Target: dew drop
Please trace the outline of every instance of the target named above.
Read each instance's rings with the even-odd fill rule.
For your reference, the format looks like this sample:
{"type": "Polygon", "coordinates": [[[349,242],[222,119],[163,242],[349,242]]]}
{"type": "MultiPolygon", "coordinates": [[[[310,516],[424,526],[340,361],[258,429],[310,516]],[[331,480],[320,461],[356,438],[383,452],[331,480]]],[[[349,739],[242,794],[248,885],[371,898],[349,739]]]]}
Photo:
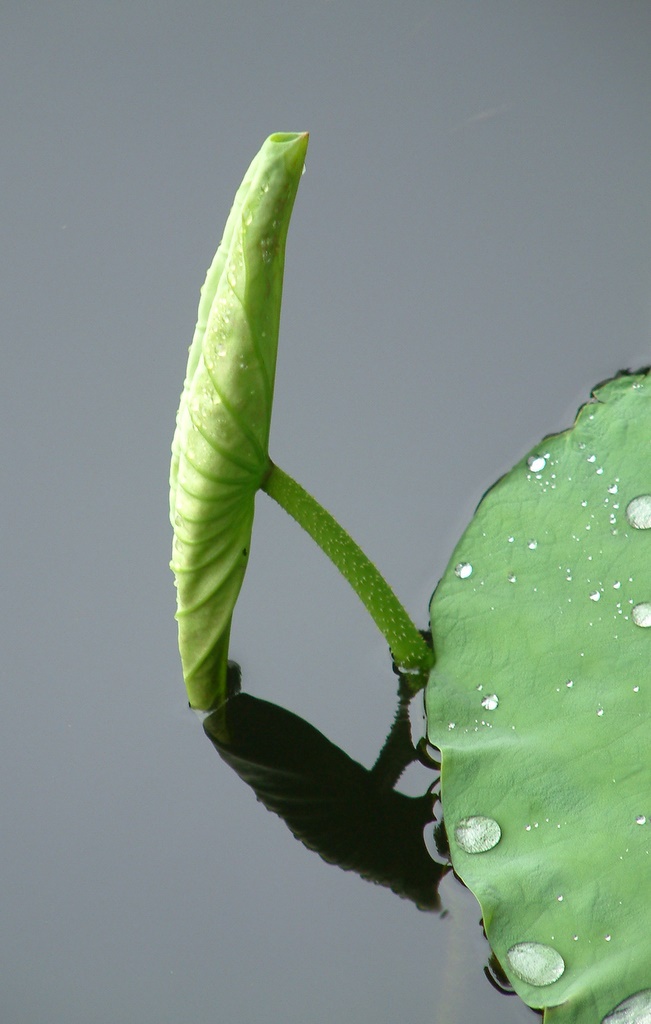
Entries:
{"type": "Polygon", "coordinates": [[[528,543],[528,547],[531,551],[536,549],[538,545],[537,541],[532,539],[528,543]]]}
{"type": "Polygon", "coordinates": [[[596,460],[596,454],[595,456],[594,454],[586,458],[589,463],[594,463],[596,460]]]}
{"type": "Polygon", "coordinates": [[[599,591],[592,591],[589,596],[592,601],[596,602],[600,600],[601,595],[599,591]]]}
{"type": "Polygon", "coordinates": [[[645,815],[638,815],[635,820],[636,820],[636,824],[641,825],[645,825],[647,820],[645,815]]]}
{"type": "Polygon", "coordinates": [[[496,846],[501,837],[501,829],[499,825],[494,819],[478,815],[464,818],[459,821],[454,830],[455,839],[460,847],[467,853],[472,854],[485,852],[496,846]]]}
{"type": "Polygon", "coordinates": [[[494,710],[498,707],[499,703],[499,699],[496,694],[492,694],[484,697],[481,702],[481,706],[487,710],[494,710]]]}
{"type": "Polygon", "coordinates": [[[513,583],[517,582],[517,576],[513,573],[509,573],[507,577],[508,582],[513,583]]]}
{"type": "Polygon", "coordinates": [[[473,570],[473,566],[469,563],[465,562],[461,562],[456,565],[454,569],[455,574],[458,578],[462,579],[466,579],[472,574],[473,570]]]}
{"type": "Polygon", "coordinates": [[[602,1020],[602,1024],[651,1024],[651,988],[639,992],[621,1002],[602,1020]]]}
{"type": "Polygon", "coordinates": [[[611,494],[616,494],[618,491],[618,487],[616,483],[608,487],[608,492],[611,494]]]}
{"type": "Polygon", "coordinates": [[[264,263],[269,264],[272,262],[273,256],[273,239],[269,237],[270,238],[263,238],[260,243],[260,249],[261,257],[264,263]]]}
{"type": "Polygon", "coordinates": [[[538,986],[546,986],[558,980],[564,972],[565,964],[561,955],[553,948],[544,944],[535,942],[522,942],[511,947],[507,953],[507,959],[512,970],[520,979],[531,985],[538,986]]]}
{"type": "Polygon", "coordinates": [[[633,608],[631,614],[633,621],[638,626],[646,628],[651,626],[651,603],[647,602],[636,604],[633,608]]]}
{"type": "Polygon", "coordinates": [[[574,685],[574,681],[572,679],[568,679],[566,682],[566,686],[571,689],[574,685]]]}
{"type": "Polygon", "coordinates": [[[651,495],[646,494],[633,498],[626,507],[626,516],[631,526],[637,529],[651,529],[651,495]]]}
{"type": "Polygon", "coordinates": [[[541,456],[530,456],[527,461],[527,464],[530,470],[534,473],[539,473],[545,468],[546,464],[546,459],[541,456]]]}

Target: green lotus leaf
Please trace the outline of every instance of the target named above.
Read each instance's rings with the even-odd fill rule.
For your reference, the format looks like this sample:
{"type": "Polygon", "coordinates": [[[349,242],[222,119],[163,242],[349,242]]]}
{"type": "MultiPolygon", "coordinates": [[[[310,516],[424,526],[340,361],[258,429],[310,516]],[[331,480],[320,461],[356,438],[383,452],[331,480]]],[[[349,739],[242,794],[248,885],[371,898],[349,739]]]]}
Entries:
{"type": "Polygon", "coordinates": [[[225,698],[229,634],[233,612],[248,561],[255,495],[269,469],[268,447],[280,314],[286,236],[307,149],[308,134],[274,134],[268,138],[251,164],[238,191],[223,236],[201,292],[196,329],[190,349],[172,448],[170,479],[170,517],[174,532],[172,567],[176,577],[179,648],[190,705],[207,710],[225,698]]]}
{"type": "Polygon", "coordinates": [[[651,1018],[651,627],[651,379],[649,374],[622,375],[596,388],[570,430],[545,439],[487,493],[457,547],[430,604],[435,659],[426,694],[429,738],[442,755],[442,801],[454,869],[480,901],[488,941],[519,995],[530,1007],[545,1008],[545,1024],[641,1024],[651,1018]]]}

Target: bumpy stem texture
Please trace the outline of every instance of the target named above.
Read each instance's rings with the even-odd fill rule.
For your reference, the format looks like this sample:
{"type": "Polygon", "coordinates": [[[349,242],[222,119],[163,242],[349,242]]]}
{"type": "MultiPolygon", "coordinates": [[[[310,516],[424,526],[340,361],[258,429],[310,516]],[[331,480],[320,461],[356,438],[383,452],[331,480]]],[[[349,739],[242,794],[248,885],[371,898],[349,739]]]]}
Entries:
{"type": "Polygon", "coordinates": [[[432,651],[383,576],[350,536],[324,508],[292,478],[272,462],[270,471],[261,488],[290,514],[316,542],[354,589],[387,641],[398,669],[409,676],[411,688],[415,691],[423,686],[433,662],[432,651]]]}

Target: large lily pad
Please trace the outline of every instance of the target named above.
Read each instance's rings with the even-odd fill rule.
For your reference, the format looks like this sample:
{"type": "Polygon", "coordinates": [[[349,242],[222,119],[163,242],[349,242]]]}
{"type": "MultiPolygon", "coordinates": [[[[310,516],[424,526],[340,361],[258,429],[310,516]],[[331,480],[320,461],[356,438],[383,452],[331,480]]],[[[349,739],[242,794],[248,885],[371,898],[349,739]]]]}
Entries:
{"type": "Polygon", "coordinates": [[[519,995],[531,1007],[546,1007],[546,1024],[597,1024],[604,1019],[631,1024],[651,1021],[651,773],[651,505],[651,451],[651,377],[644,373],[621,376],[597,388],[569,431],[547,438],[487,493],[458,546],[430,604],[435,660],[426,695],[429,739],[442,753],[442,800],[454,869],[480,901],[488,940],[519,995]]]}
{"type": "Polygon", "coordinates": [[[276,134],[269,137],[251,165],[239,189],[219,247],[202,289],[196,329],[190,350],[173,443],[170,477],[170,516],[174,532],[172,567],[176,577],[180,653],[190,705],[207,710],[226,698],[228,645],[233,609],[239,593],[248,560],[255,496],[269,468],[268,446],[278,340],[286,235],[307,148],[307,134],[276,134]]]}

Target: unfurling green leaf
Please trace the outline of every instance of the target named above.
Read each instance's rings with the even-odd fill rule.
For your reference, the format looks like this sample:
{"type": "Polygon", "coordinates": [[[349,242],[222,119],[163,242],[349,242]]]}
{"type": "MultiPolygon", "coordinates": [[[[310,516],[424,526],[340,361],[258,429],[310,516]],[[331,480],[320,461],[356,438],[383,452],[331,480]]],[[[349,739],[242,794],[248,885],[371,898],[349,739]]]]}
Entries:
{"type": "Polygon", "coordinates": [[[488,940],[517,992],[532,1007],[546,1007],[545,1024],[599,1024],[603,1021],[641,1022],[651,1019],[650,929],[651,855],[651,773],[649,751],[651,692],[651,375],[623,375],[597,388],[570,430],[547,438],[488,492],[463,536],[432,599],[430,612],[436,660],[426,693],[429,739],[442,753],[442,802],[454,869],[479,899],[488,940]]]}
{"type": "Polygon", "coordinates": [[[170,517],[174,532],[172,567],[176,577],[180,653],[190,705],[207,710],[225,698],[229,634],[233,609],[239,593],[248,559],[255,495],[269,469],[268,446],[279,327],[286,235],[307,149],[308,134],[276,134],[269,137],[253,161],[239,189],[219,247],[202,288],[196,329],[190,350],[173,443],[170,477],[170,517]]]}

